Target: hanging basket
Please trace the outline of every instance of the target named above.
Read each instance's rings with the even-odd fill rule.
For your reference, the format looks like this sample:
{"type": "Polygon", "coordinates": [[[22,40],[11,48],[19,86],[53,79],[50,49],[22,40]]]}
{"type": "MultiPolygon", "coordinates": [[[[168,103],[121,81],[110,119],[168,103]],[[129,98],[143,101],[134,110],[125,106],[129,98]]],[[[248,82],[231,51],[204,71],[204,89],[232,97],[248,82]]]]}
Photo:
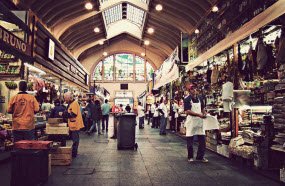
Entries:
{"type": "Polygon", "coordinates": [[[13,82],[5,82],[5,84],[8,89],[13,90],[17,89],[17,83],[13,82]]]}

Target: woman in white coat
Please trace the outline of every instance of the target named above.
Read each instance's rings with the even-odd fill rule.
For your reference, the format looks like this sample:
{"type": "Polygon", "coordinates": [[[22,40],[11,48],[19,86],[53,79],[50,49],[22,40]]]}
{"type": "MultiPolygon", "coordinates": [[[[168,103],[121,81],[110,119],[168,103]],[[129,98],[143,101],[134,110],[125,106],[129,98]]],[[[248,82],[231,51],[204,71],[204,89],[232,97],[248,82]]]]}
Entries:
{"type": "Polygon", "coordinates": [[[202,98],[198,96],[197,85],[186,82],[184,87],[188,90],[190,94],[184,99],[184,110],[187,115],[187,118],[185,123],[186,131],[187,143],[188,155],[188,159],[189,163],[194,161],[193,156],[193,146],[194,136],[197,136],[199,144],[197,155],[196,159],[197,161],[208,162],[208,160],[204,158],[205,151],[206,147],[205,132],[203,121],[206,117],[206,113],[204,109],[205,105],[203,100],[202,98]]]}

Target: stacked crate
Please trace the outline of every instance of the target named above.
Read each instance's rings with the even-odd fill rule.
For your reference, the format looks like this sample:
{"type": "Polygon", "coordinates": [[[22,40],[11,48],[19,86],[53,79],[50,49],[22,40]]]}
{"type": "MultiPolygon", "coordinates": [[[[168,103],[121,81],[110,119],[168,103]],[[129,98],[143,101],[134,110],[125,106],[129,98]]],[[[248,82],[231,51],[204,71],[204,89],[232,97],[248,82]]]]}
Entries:
{"type": "Polygon", "coordinates": [[[63,119],[59,118],[50,118],[49,117],[48,122],[46,125],[46,133],[49,135],[69,135],[69,126],[68,128],[67,123],[63,123],[63,119]]]}
{"type": "Polygon", "coordinates": [[[72,148],[70,147],[60,147],[55,150],[51,152],[51,165],[55,166],[59,165],[64,166],[70,165],[72,161],[72,148]]]}

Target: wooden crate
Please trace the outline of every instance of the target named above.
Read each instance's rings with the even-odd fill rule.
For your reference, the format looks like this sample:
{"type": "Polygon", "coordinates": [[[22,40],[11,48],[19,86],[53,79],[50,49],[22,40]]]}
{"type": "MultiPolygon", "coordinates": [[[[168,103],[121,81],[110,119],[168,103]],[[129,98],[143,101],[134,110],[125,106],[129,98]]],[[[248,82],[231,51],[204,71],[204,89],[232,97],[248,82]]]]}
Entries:
{"type": "Polygon", "coordinates": [[[63,118],[49,118],[47,123],[52,124],[56,124],[63,123],[63,118]]]}
{"type": "Polygon", "coordinates": [[[51,155],[51,165],[58,166],[66,166],[71,164],[72,160],[72,148],[70,147],[59,147],[57,150],[52,152],[51,155]]]}
{"type": "Polygon", "coordinates": [[[53,127],[47,126],[46,129],[46,134],[58,134],[65,135],[69,135],[69,127],[53,127]]]}
{"type": "Polygon", "coordinates": [[[68,127],[67,123],[51,124],[47,123],[46,126],[47,127],[68,127]]]}

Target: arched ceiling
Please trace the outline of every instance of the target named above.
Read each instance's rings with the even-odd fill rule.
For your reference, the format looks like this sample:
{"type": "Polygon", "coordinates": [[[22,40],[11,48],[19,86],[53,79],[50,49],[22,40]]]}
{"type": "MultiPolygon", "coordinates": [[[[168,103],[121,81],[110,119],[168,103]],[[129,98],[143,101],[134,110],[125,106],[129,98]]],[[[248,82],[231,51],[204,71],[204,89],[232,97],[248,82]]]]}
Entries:
{"type": "MultiPolygon", "coordinates": [[[[140,47],[142,47],[144,40],[149,40],[150,44],[147,48],[151,53],[156,54],[159,58],[166,59],[180,42],[180,36],[181,32],[186,33],[192,33],[199,21],[210,12],[212,6],[216,4],[217,0],[91,0],[94,6],[92,10],[86,10],[84,6],[87,0],[18,0],[18,6],[22,8],[31,9],[49,28],[53,32],[54,36],[68,48],[79,60],[83,60],[91,56],[93,52],[105,48],[105,49],[119,40],[130,39],[140,47]],[[163,9],[160,13],[154,9],[157,4],[163,4],[163,9]],[[147,29],[151,27],[155,30],[154,34],[148,34],[147,29]],[[92,30],[96,27],[100,28],[100,32],[96,33],[92,30]],[[105,41],[104,47],[100,45],[99,41],[105,41]]],[[[122,51],[128,46],[121,46],[122,51]]]]}

